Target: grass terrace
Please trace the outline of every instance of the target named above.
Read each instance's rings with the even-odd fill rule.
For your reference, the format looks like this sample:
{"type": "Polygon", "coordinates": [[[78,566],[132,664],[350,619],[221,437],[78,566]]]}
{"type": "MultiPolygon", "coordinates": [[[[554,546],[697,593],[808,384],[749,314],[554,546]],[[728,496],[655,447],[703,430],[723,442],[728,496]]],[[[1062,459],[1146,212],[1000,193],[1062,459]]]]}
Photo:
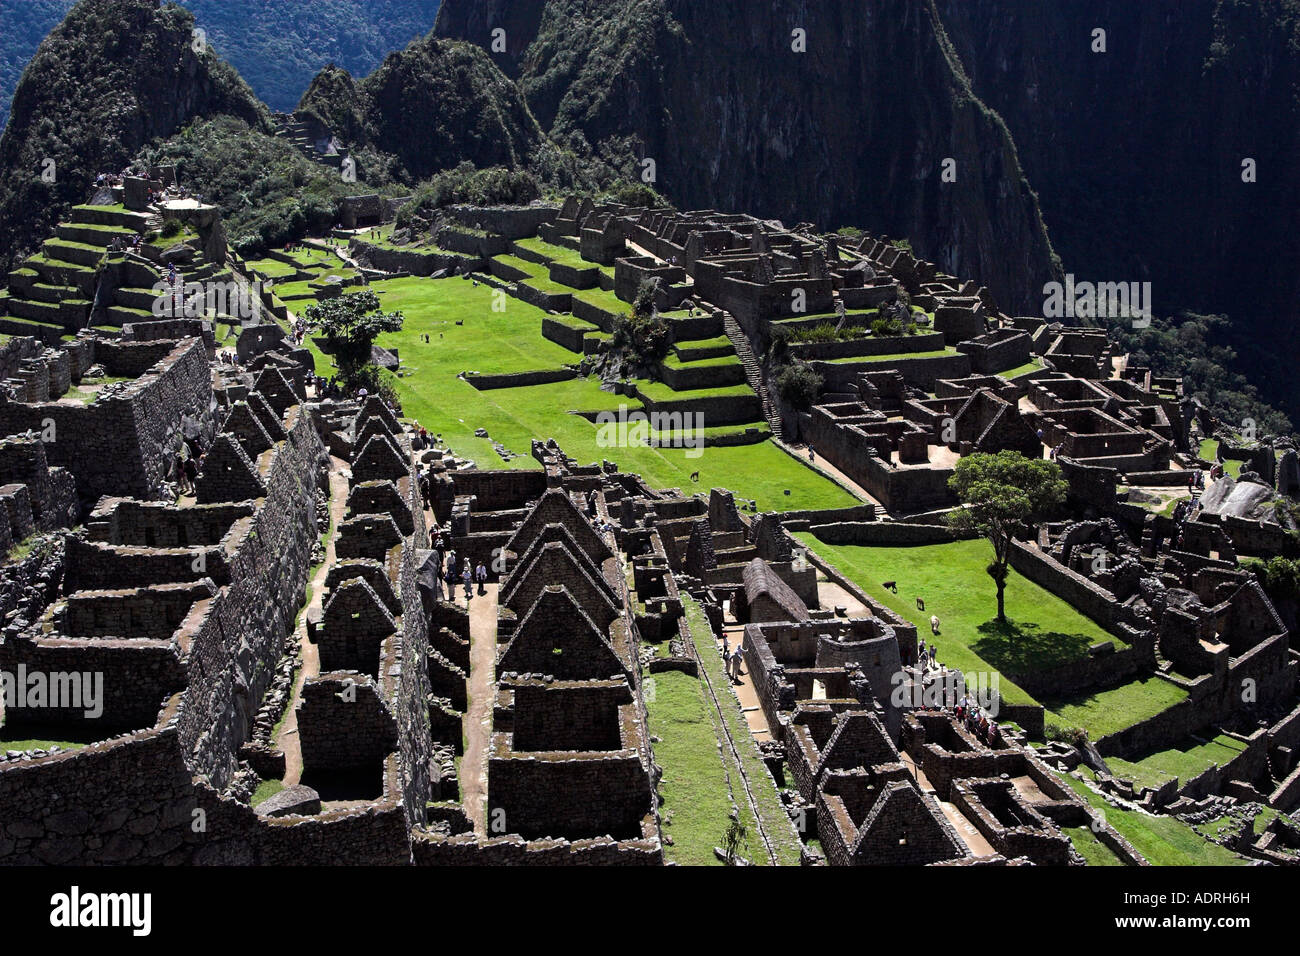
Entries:
{"type": "Polygon", "coordinates": [[[1179,746],[1151,753],[1133,761],[1112,757],[1107,759],[1107,764],[1116,776],[1128,778],[1140,785],[1157,788],[1176,777],[1182,785],[1214,766],[1223,766],[1246,749],[1246,745],[1234,738],[1221,734],[1210,740],[1189,739],[1179,746]]]}
{"type": "MultiPolygon", "coordinates": [[[[626,471],[640,473],[652,486],[690,489],[729,488],[740,498],[756,500],[766,510],[837,508],[859,503],[849,492],[784,453],[771,442],[702,448],[659,448],[646,445],[604,447],[596,423],[568,411],[641,410],[641,401],[602,390],[596,378],[581,378],[545,384],[479,391],[458,375],[469,370],[498,375],[573,366],[576,355],[541,336],[542,310],[511,298],[504,312],[492,312],[493,288],[457,278],[436,280],[409,277],[372,283],[385,310],[402,310],[407,320],[402,332],[381,336],[378,345],[398,348],[403,365],[396,384],[406,415],[442,437],[456,453],[489,468],[539,468],[529,454],[533,437],[554,437],[567,453],[583,463],[611,459],[626,471]],[[506,462],[493,450],[493,439],[519,456],[506,462]],[[489,439],[473,435],[477,428],[487,429],[489,439]],[[698,484],[689,479],[698,470],[698,484]]],[[[658,402],[724,395],[754,397],[747,385],[675,393],[663,382],[635,382],[658,402]]],[[[742,432],[748,427],[766,429],[765,421],[704,428],[704,436],[742,432]]],[[[308,335],[307,344],[315,356],[319,373],[328,375],[332,364],[308,335]]]]}
{"type": "Polygon", "coordinates": [[[1149,676],[1107,689],[1094,691],[1073,698],[1047,701],[1042,702],[1049,712],[1047,719],[1066,727],[1082,727],[1088,730],[1090,737],[1094,740],[1125,729],[1140,721],[1153,716],[1184,700],[1187,692],[1177,685],[1155,676],[1149,676]]]}
{"type": "MultiPolygon", "coordinates": [[[[1104,819],[1152,864],[1175,866],[1237,866],[1250,865],[1251,861],[1209,841],[1193,827],[1171,816],[1156,816],[1144,812],[1113,807],[1100,795],[1090,789],[1085,782],[1068,775],[1060,775],[1064,782],[1093,807],[1104,814],[1104,819]]],[[[1082,773],[1092,774],[1085,768],[1082,773]]]]}
{"type": "Polygon", "coordinates": [[[1027,363],[1008,369],[994,373],[1005,378],[1014,378],[1037,371],[1042,370],[1045,366],[1041,359],[1033,358],[1027,363]]]}
{"type": "Polygon", "coordinates": [[[597,268],[611,277],[614,275],[614,267],[590,261],[583,258],[578,251],[563,246],[551,244],[538,237],[517,240],[514,245],[544,257],[550,261],[580,269],[597,268]]]}
{"type": "Polygon", "coordinates": [[[825,544],[807,531],[794,535],[882,604],[918,626],[921,635],[930,638],[930,614],[940,617],[939,661],[964,672],[999,672],[1002,697],[1014,704],[1037,703],[1007,675],[1053,668],[1087,657],[1089,645],[1104,641],[1120,642],[1073,606],[1011,570],[1006,589],[1007,623],[996,622],[996,591],[985,569],[991,557],[991,546],[982,539],[918,546],[866,546],[825,544]],[[886,580],[898,581],[897,595],[881,586],[886,580]],[[926,610],[917,610],[916,597],[924,598],[926,610]]]}
{"type": "Polygon", "coordinates": [[[1074,847],[1084,858],[1089,866],[1124,866],[1123,861],[1108,847],[1100,841],[1089,826],[1077,826],[1073,827],[1062,827],[1062,832],[1068,836],[1074,847]]]}
{"type": "Polygon", "coordinates": [[[660,739],[653,746],[656,763],[664,770],[659,786],[666,833],[674,842],[665,848],[666,859],[685,865],[720,865],[712,849],[723,845],[733,805],[747,834],[739,853],[760,865],[771,862],[758,831],[754,808],[741,785],[741,772],[750,783],[758,814],[771,841],[778,865],[799,866],[801,852],[771,777],[759,755],[738,704],[723,673],[723,664],[703,611],[691,597],[683,595],[684,612],[703,667],[699,679],[677,671],[665,671],[648,678],[646,700],[650,733],[660,739]],[[706,673],[718,698],[718,707],[709,696],[706,673]],[[727,732],[735,742],[739,758],[725,742],[727,732]]]}
{"type": "Polygon", "coordinates": [[[835,364],[874,364],[911,359],[918,359],[939,358],[953,356],[960,354],[955,347],[947,347],[941,350],[937,350],[850,357],[822,360],[835,364]]]}

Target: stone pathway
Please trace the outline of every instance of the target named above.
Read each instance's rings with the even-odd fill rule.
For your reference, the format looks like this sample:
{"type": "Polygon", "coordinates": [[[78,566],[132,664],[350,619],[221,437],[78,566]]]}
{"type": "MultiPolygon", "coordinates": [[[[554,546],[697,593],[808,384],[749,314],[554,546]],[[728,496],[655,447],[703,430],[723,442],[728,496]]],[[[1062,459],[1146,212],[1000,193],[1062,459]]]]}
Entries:
{"type": "MultiPolygon", "coordinates": [[[[286,787],[298,784],[301,780],[303,765],[297,721],[296,706],[305,680],[318,676],[320,672],[318,646],[307,640],[306,629],[308,615],[313,611],[319,612],[322,608],[325,580],[336,559],[334,533],[327,540],[325,558],[310,581],[311,597],[307,606],[299,614],[294,632],[300,643],[300,665],[283,723],[276,741],[276,747],[285,753],[286,767],[284,782],[286,787]]],[[[330,493],[329,507],[334,530],[343,521],[348,493],[349,465],[341,459],[331,456],[329,477],[330,493]]]]}
{"type": "MultiPolygon", "coordinates": [[[[494,671],[497,654],[497,584],[488,584],[484,595],[477,594],[468,602],[471,644],[470,648],[469,707],[463,722],[466,738],[465,751],[461,762],[460,783],[462,803],[478,835],[486,836],[487,773],[495,695],[494,671]]],[[[464,604],[463,588],[457,602],[464,604]]]]}
{"type": "MultiPolygon", "coordinates": [[[[752,680],[748,663],[744,662],[742,666],[741,682],[738,684],[731,680],[730,685],[741,705],[746,722],[755,739],[760,742],[774,739],[752,680]]],[[[743,642],[744,625],[734,624],[724,626],[724,632],[732,650],[743,642]]],[[[722,643],[721,639],[715,639],[716,653],[721,654],[722,643]]]]}

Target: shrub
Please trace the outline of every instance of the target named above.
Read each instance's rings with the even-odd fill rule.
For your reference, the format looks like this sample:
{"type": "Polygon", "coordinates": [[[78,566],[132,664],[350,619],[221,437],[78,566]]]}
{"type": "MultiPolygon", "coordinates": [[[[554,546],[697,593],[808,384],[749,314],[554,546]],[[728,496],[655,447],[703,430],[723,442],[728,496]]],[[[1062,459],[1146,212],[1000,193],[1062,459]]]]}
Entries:
{"type": "Polygon", "coordinates": [[[903,334],[904,328],[903,324],[894,318],[882,316],[871,321],[870,327],[873,334],[879,336],[894,336],[903,334]]]}
{"type": "Polygon", "coordinates": [[[634,296],[632,304],[634,315],[642,318],[651,316],[654,312],[654,301],[660,286],[660,280],[656,278],[642,280],[634,296]]]}
{"type": "Polygon", "coordinates": [[[778,392],[784,401],[796,408],[805,409],[811,406],[820,393],[823,383],[822,376],[805,363],[797,362],[784,366],[778,374],[776,381],[778,392]]]}
{"type": "Polygon", "coordinates": [[[507,169],[499,166],[479,169],[469,162],[462,162],[455,168],[437,174],[418,187],[410,200],[399,209],[396,216],[397,228],[408,228],[416,216],[427,218],[435,210],[458,204],[467,204],[481,206],[526,204],[540,197],[541,193],[536,179],[528,172],[507,169]]]}
{"type": "Polygon", "coordinates": [[[624,351],[634,364],[647,365],[657,364],[666,356],[671,345],[671,335],[666,322],[656,316],[633,315],[619,315],[614,319],[611,343],[614,348],[624,351]]]}

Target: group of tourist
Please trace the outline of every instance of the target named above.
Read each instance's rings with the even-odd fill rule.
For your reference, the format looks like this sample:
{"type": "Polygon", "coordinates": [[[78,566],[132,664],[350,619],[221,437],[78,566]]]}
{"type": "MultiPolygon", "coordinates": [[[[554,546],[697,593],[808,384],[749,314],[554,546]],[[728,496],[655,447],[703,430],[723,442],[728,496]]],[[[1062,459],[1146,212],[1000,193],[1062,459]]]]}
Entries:
{"type": "Polygon", "coordinates": [[[454,549],[446,546],[442,530],[438,529],[435,533],[433,550],[436,564],[440,571],[439,585],[446,582],[448,598],[454,600],[457,581],[463,585],[467,607],[472,598],[475,584],[479,595],[485,595],[488,578],[488,571],[481,559],[474,568],[466,557],[458,570],[457,563],[458,555],[454,549]]]}
{"type": "Polygon", "coordinates": [[[742,684],[743,668],[743,652],[742,647],[739,643],[733,650],[730,646],[729,639],[724,633],[722,640],[721,653],[724,665],[724,671],[730,681],[734,684],[742,684]]]}
{"type": "Polygon", "coordinates": [[[127,250],[138,253],[141,247],[143,236],[138,233],[128,240],[124,240],[121,236],[116,235],[111,239],[107,248],[110,253],[122,252],[127,250]]]}
{"type": "MultiPolygon", "coordinates": [[[[932,667],[941,668],[937,658],[937,642],[931,642],[929,646],[923,639],[919,644],[918,663],[923,674],[932,667]]],[[[932,627],[937,633],[937,617],[932,617],[932,627]]]]}
{"type": "Polygon", "coordinates": [[[206,444],[200,435],[190,438],[186,438],[175,456],[172,471],[172,480],[177,499],[183,495],[193,495],[196,491],[196,479],[201,469],[203,458],[206,452],[206,444]]]}
{"type": "Polygon", "coordinates": [[[309,375],[308,382],[313,390],[314,396],[319,400],[329,399],[334,400],[341,400],[348,396],[346,391],[333,375],[327,379],[318,375],[309,375]]]}
{"type": "Polygon", "coordinates": [[[959,721],[963,721],[967,729],[983,743],[992,746],[996,742],[998,726],[994,720],[989,716],[975,699],[964,693],[954,709],[955,715],[959,721]]]}

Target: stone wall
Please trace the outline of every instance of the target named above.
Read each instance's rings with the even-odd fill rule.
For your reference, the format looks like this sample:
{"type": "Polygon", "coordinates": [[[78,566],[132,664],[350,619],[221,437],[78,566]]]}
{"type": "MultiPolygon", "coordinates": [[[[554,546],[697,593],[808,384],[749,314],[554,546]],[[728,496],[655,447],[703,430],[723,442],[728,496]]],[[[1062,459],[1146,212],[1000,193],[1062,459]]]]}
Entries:
{"type": "MultiPolygon", "coordinates": [[[[185,416],[210,426],[211,380],[206,351],[201,340],[191,339],[171,344],[164,359],[125,389],[87,405],[73,404],[0,402],[0,433],[14,434],[31,430],[40,434],[52,425],[54,440],[45,442],[48,463],[65,467],[75,475],[79,494],[84,504],[91,504],[103,495],[121,495],[147,499],[157,497],[173,463],[175,451],[182,439],[180,428],[185,416]]],[[[140,347],[153,350],[154,342],[140,347]]]]}
{"type": "Polygon", "coordinates": [[[273,676],[301,602],[316,535],[315,496],[318,464],[325,451],[309,416],[297,405],[286,416],[287,439],[279,444],[266,476],[267,496],[253,519],[249,530],[230,560],[232,584],[216,598],[191,646],[189,656],[191,679],[182,703],[180,733],[193,771],[207,776],[217,787],[226,785],[236,769],[238,749],[247,738],[251,717],[273,676]]]}

